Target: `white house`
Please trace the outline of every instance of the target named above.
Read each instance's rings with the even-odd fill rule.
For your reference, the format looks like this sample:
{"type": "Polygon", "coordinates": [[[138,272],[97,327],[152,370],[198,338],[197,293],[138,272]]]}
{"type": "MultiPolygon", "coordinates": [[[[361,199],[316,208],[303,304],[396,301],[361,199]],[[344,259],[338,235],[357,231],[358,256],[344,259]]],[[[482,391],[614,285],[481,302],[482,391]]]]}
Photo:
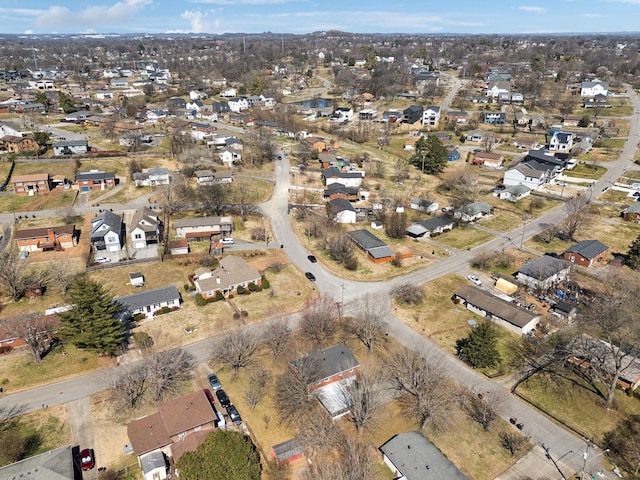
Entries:
{"type": "Polygon", "coordinates": [[[170,182],[170,176],[167,168],[158,167],[156,168],[151,168],[142,172],[134,172],[132,176],[134,183],[137,187],[146,186],[168,185],[170,182]]]}
{"type": "Polygon", "coordinates": [[[204,107],[204,103],[199,100],[190,100],[190,101],[186,103],[186,109],[192,111],[198,112],[202,110],[204,107]]]}
{"type": "Polygon", "coordinates": [[[531,190],[537,190],[541,189],[545,182],[545,172],[533,168],[525,164],[520,164],[505,171],[503,182],[505,186],[523,185],[527,187],[531,190]]]}
{"type": "Polygon", "coordinates": [[[517,184],[504,189],[498,192],[497,195],[499,199],[514,202],[514,203],[530,195],[531,189],[523,184],[517,184]]]}
{"type": "Polygon", "coordinates": [[[249,104],[247,99],[242,97],[236,97],[234,98],[230,98],[228,101],[230,111],[233,112],[238,113],[249,108],[249,104]]]}
{"type": "Polygon", "coordinates": [[[219,95],[220,97],[227,98],[232,98],[237,96],[237,89],[232,87],[231,87],[222,91],[219,95]]]}
{"type": "Polygon", "coordinates": [[[549,145],[548,150],[551,151],[569,152],[573,146],[573,139],[574,135],[570,132],[558,131],[554,131],[551,136],[549,140],[549,145]]]}
{"type": "Polygon", "coordinates": [[[111,252],[118,252],[122,247],[124,238],[123,229],[123,225],[121,217],[107,210],[105,210],[91,220],[91,224],[90,241],[93,248],[97,250],[105,250],[111,252]]]}
{"type": "Polygon", "coordinates": [[[145,248],[149,245],[154,244],[158,244],[161,238],[161,233],[162,223],[159,219],[157,213],[147,207],[141,207],[135,211],[131,221],[131,227],[130,234],[134,249],[140,249],[145,248]]]}
{"type": "Polygon", "coordinates": [[[355,209],[349,201],[345,199],[340,198],[336,198],[329,202],[331,215],[337,223],[356,223],[356,213],[355,209]]]}
{"type": "Polygon", "coordinates": [[[207,98],[207,94],[203,92],[194,90],[190,90],[189,97],[191,101],[206,99],[207,98]]]}
{"type": "Polygon", "coordinates": [[[423,111],[422,124],[424,126],[437,126],[440,120],[441,111],[440,113],[440,107],[434,106],[425,107],[423,111]]]}
{"type": "Polygon", "coordinates": [[[592,81],[586,81],[581,83],[581,88],[580,93],[582,97],[594,97],[598,95],[602,95],[606,96],[608,93],[608,82],[592,81]]]}
{"type": "Polygon", "coordinates": [[[489,84],[486,90],[486,95],[494,98],[498,97],[500,93],[509,93],[511,85],[510,82],[503,81],[494,82],[489,84]]]}
{"type": "Polygon", "coordinates": [[[239,161],[242,159],[242,155],[241,151],[230,147],[228,147],[219,152],[219,157],[223,164],[227,166],[233,166],[234,161],[239,161]]]}
{"type": "Polygon", "coordinates": [[[168,479],[168,472],[170,468],[165,455],[162,451],[155,451],[139,457],[139,460],[143,473],[144,480],[164,480],[168,479]]]}
{"type": "Polygon", "coordinates": [[[125,316],[128,315],[132,317],[138,314],[142,314],[148,319],[153,318],[156,312],[164,307],[172,309],[174,308],[178,309],[181,305],[181,297],[175,285],[170,286],[113,299],[123,307],[125,316]]]}
{"type": "Polygon", "coordinates": [[[546,290],[554,287],[568,278],[571,268],[571,264],[561,259],[546,255],[527,263],[520,268],[516,274],[516,277],[519,282],[531,288],[542,290],[546,290]]]}
{"type": "Polygon", "coordinates": [[[361,186],[365,172],[361,171],[355,171],[343,172],[336,167],[331,167],[324,170],[322,176],[327,186],[331,185],[333,183],[340,183],[347,187],[352,187],[357,188],[361,186]]]}

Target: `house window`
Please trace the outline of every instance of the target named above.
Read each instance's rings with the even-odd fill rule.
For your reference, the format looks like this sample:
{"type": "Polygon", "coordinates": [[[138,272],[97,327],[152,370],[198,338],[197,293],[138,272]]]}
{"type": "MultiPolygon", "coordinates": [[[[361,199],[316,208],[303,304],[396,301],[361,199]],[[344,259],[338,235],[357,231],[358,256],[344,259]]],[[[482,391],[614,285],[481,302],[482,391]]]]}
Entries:
{"type": "Polygon", "coordinates": [[[142,237],[142,235],[140,234],[135,234],[135,239],[141,239],[142,237]]]}

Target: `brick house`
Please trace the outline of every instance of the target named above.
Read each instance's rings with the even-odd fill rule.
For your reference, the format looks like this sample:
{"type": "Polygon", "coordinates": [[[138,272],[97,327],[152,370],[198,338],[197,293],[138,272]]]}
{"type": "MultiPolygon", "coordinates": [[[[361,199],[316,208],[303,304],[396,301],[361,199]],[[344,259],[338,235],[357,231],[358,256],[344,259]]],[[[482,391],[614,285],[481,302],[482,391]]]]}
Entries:
{"type": "Polygon", "coordinates": [[[564,260],[584,267],[590,267],[603,261],[608,251],[609,247],[605,245],[597,240],[583,240],[566,249],[563,255],[564,260]]]}
{"type": "Polygon", "coordinates": [[[624,209],[621,214],[625,221],[629,221],[640,222],[640,202],[635,202],[637,203],[632,204],[624,209]]]}
{"type": "Polygon", "coordinates": [[[77,172],[75,180],[78,185],[80,192],[87,192],[93,190],[102,190],[116,186],[116,181],[115,172],[107,172],[96,170],[92,170],[87,172],[77,172]]]}
{"type": "Polygon", "coordinates": [[[33,195],[39,193],[48,193],[51,189],[51,181],[48,173],[35,173],[37,174],[18,175],[12,176],[13,191],[17,195],[33,195]]]}
{"type": "Polygon", "coordinates": [[[230,235],[233,229],[233,221],[232,217],[209,216],[207,217],[201,217],[178,219],[173,222],[176,232],[177,238],[185,238],[189,241],[210,241],[212,236],[219,236],[224,237],[230,235]]]}
{"type": "Polygon", "coordinates": [[[503,155],[497,153],[487,152],[476,152],[472,161],[472,164],[477,165],[482,165],[488,168],[493,168],[497,169],[501,167],[504,161],[503,155]]]}
{"type": "Polygon", "coordinates": [[[228,256],[220,260],[220,266],[213,271],[204,267],[196,269],[191,280],[199,293],[206,299],[216,297],[217,291],[226,297],[230,294],[236,294],[239,286],[241,286],[246,289],[252,283],[257,286],[261,286],[261,276],[258,270],[248,265],[242,257],[228,256]]]}
{"type": "Polygon", "coordinates": [[[14,236],[20,251],[38,251],[63,250],[66,248],[71,248],[76,246],[78,241],[78,232],[73,225],[60,226],[41,228],[18,230],[14,236]]]}

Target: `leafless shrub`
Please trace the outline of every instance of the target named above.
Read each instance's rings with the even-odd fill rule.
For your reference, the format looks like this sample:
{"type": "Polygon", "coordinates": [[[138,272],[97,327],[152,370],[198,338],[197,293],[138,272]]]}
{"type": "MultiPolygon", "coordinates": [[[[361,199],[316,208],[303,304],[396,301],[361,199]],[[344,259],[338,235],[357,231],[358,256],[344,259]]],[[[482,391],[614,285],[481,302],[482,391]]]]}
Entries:
{"type": "Polygon", "coordinates": [[[226,366],[234,372],[246,367],[250,362],[258,347],[258,343],[253,335],[243,330],[230,333],[217,339],[213,345],[212,354],[212,359],[215,363],[226,366]]]}
{"type": "Polygon", "coordinates": [[[315,302],[307,308],[303,314],[300,326],[300,330],[304,337],[309,339],[318,347],[322,346],[334,337],[338,330],[338,312],[336,303],[327,295],[323,295],[315,302]]]}
{"type": "Polygon", "coordinates": [[[280,319],[270,323],[266,328],[264,334],[264,340],[265,342],[271,350],[274,356],[280,355],[289,342],[291,332],[285,319],[280,319]]]}
{"type": "Polygon", "coordinates": [[[392,292],[392,294],[398,304],[413,305],[417,305],[422,304],[424,300],[426,295],[424,291],[421,286],[408,283],[397,286],[392,292]]]}

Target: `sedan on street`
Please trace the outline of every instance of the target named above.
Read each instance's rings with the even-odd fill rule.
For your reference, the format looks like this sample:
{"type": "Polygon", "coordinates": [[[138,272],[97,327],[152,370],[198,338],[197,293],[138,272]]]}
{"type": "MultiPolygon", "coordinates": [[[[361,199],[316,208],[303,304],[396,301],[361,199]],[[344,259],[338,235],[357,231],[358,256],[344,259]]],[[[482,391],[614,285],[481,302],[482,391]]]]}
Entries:
{"type": "Polygon", "coordinates": [[[306,272],[305,274],[306,278],[313,282],[317,281],[316,280],[316,277],[310,272],[306,272]]]}

